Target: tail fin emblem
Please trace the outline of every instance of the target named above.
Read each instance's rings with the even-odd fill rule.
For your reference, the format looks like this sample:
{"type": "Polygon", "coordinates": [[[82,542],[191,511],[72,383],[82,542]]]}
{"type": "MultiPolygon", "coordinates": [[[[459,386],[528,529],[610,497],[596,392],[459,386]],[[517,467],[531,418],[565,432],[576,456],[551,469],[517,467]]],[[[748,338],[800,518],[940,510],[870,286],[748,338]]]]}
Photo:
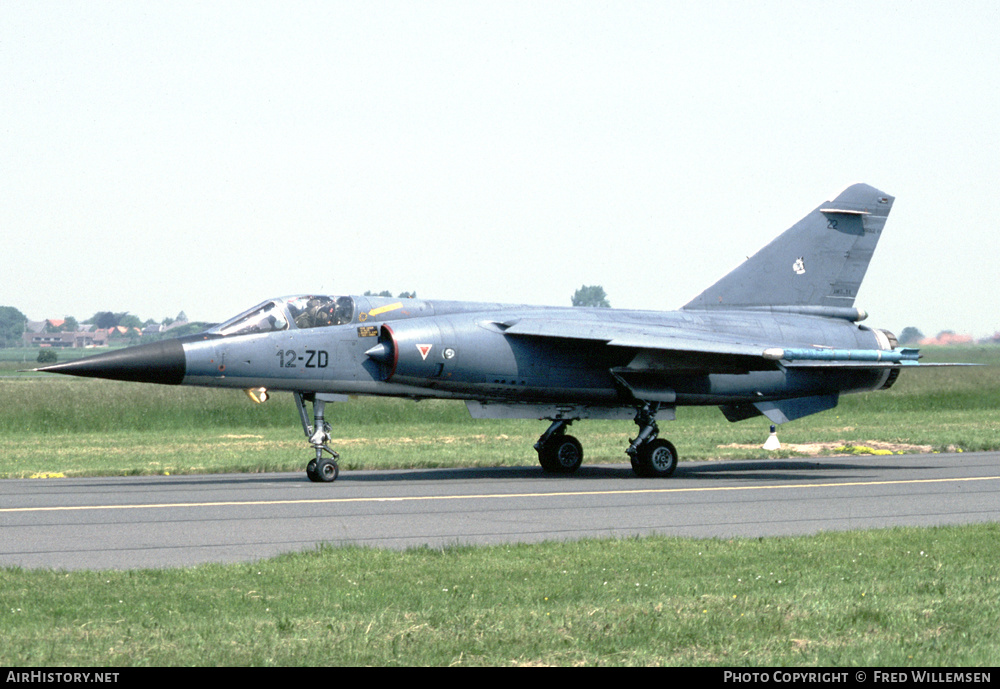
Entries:
{"type": "Polygon", "coordinates": [[[801,275],[806,272],[804,264],[804,257],[799,257],[794,263],[792,268],[795,273],[801,275]]]}

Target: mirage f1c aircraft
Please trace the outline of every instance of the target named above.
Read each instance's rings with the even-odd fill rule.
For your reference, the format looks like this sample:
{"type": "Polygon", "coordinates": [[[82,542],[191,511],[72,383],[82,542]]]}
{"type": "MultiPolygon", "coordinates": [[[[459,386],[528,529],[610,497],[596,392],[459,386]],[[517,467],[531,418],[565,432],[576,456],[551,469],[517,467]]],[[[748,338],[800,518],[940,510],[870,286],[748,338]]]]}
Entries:
{"type": "Polygon", "coordinates": [[[324,404],[354,395],[463,399],[474,418],[531,418],[551,422],[534,447],[545,472],[573,473],[584,458],[580,442],[565,431],[575,421],[589,419],[633,419],[639,430],[626,451],[638,477],[664,477],[673,474],[679,457],[672,443],[660,437],[657,421],[673,419],[678,405],[717,405],[730,422],[762,415],[777,425],[835,407],[841,394],[891,388],[904,367],[918,366],[918,351],[899,347],[892,333],[859,324],[867,314],[853,305],[893,202],[893,196],[859,183],[816,209],[678,311],[658,312],[348,296],[306,295],[271,299],[202,334],[128,348],[35,370],[74,375],[163,384],[240,388],[259,401],[274,391],[293,392],[305,434],[315,453],[306,470],[310,481],[330,482],[338,478],[337,453],[329,447],[331,426],[324,420],[324,404]]]}

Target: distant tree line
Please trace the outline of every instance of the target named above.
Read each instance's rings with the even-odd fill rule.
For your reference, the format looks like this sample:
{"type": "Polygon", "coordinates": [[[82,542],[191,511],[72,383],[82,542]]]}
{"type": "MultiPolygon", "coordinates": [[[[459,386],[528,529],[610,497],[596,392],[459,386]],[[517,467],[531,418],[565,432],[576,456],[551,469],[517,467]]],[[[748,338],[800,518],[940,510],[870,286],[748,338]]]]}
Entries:
{"type": "Polygon", "coordinates": [[[0,346],[6,347],[17,346],[21,346],[22,338],[28,318],[15,307],[5,306],[0,306],[0,346]]]}
{"type": "MultiPolygon", "coordinates": [[[[67,316],[55,325],[50,321],[46,328],[47,332],[76,332],[87,326],[87,330],[101,329],[106,330],[121,327],[128,329],[125,335],[111,333],[113,338],[122,338],[132,342],[140,340],[147,341],[176,338],[204,331],[216,324],[203,322],[189,322],[185,312],[181,311],[175,318],[166,317],[161,322],[154,319],[143,320],[128,312],[99,311],[81,323],[71,316],[67,316]],[[176,323],[185,323],[162,333],[150,333],[140,336],[138,331],[153,325],[169,326],[176,323]]],[[[0,306],[0,347],[22,347],[28,319],[19,309],[11,306],[0,306]]],[[[599,285],[584,285],[575,291],[571,298],[572,306],[607,308],[611,306],[604,288],[599,285]]],[[[917,344],[926,337],[917,327],[909,326],[899,332],[898,340],[900,345],[911,346],[917,344]]],[[[376,292],[369,290],[363,296],[369,296],[393,298],[393,293],[387,290],[376,292]]],[[[1000,332],[991,337],[980,340],[982,344],[1000,344],[1000,332]]],[[[417,298],[416,291],[405,291],[398,294],[396,299],[417,298]]]]}
{"type": "Polygon", "coordinates": [[[575,292],[571,298],[572,307],[591,307],[610,308],[610,303],[603,287],[599,285],[584,285],[575,292]]]}
{"type": "Polygon", "coordinates": [[[918,343],[920,340],[924,339],[924,335],[917,327],[906,327],[899,333],[898,340],[899,344],[904,345],[909,345],[918,343]]]}

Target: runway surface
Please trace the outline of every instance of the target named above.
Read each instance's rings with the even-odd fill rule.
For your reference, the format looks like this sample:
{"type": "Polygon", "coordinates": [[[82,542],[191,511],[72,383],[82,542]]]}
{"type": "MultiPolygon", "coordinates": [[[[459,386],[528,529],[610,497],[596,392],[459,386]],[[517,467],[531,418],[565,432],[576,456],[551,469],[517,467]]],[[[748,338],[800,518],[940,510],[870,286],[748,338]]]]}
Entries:
{"type": "Polygon", "coordinates": [[[64,569],[117,569],[185,566],[203,563],[250,561],[328,543],[400,548],[424,545],[480,544],[659,534],[700,537],[769,536],[904,525],[920,526],[1000,521],[1000,452],[752,461],[682,462],[671,479],[637,479],[627,465],[584,466],[573,476],[549,476],[537,468],[514,468],[344,472],[334,484],[312,484],[300,473],[15,480],[0,481],[0,566],[64,569]]]}

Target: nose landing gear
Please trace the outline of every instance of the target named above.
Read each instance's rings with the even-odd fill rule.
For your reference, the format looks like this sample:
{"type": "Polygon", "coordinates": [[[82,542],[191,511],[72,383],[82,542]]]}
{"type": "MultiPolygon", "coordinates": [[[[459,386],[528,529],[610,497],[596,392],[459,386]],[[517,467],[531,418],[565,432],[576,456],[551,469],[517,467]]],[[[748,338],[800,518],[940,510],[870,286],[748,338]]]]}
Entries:
{"type": "Polygon", "coordinates": [[[315,458],[309,461],[306,468],[306,474],[310,481],[317,482],[333,482],[339,477],[339,467],[336,460],[340,457],[338,453],[329,447],[330,433],[332,427],[324,420],[325,403],[335,401],[347,401],[347,396],[341,395],[314,393],[307,394],[299,393],[293,393],[305,434],[311,446],[315,451],[315,458]],[[310,400],[313,405],[314,424],[310,425],[305,403],[310,400]],[[324,452],[329,453],[330,457],[324,456],[324,452]]]}

